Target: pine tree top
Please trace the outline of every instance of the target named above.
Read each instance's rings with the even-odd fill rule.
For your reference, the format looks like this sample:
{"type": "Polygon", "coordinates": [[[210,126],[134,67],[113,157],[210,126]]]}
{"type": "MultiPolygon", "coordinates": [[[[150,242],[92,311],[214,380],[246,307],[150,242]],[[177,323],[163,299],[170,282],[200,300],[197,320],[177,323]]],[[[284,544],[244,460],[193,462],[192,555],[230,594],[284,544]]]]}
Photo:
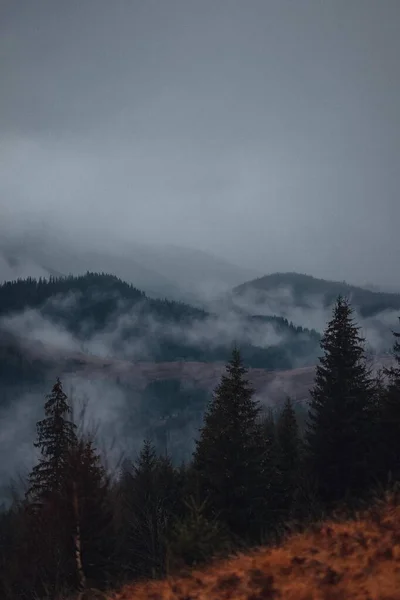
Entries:
{"type": "Polygon", "coordinates": [[[239,350],[235,347],[232,352],[231,358],[229,362],[226,366],[226,373],[222,375],[221,380],[214,392],[213,397],[206,410],[205,415],[205,423],[210,422],[216,418],[226,420],[226,424],[236,422],[242,420],[243,425],[248,420],[252,421],[258,417],[261,411],[260,405],[254,398],[254,390],[246,377],[248,370],[244,367],[239,350]]]}
{"type": "Polygon", "coordinates": [[[371,372],[367,365],[364,341],[352,317],[352,310],[348,301],[340,296],[333,310],[333,314],[321,341],[321,346],[324,352],[316,369],[315,381],[310,400],[306,435],[308,459],[319,481],[322,497],[332,500],[343,496],[347,489],[361,489],[366,480],[366,469],[365,454],[368,443],[370,405],[375,386],[371,372]]]}
{"type": "Polygon", "coordinates": [[[33,497],[39,500],[56,493],[61,493],[64,485],[67,471],[70,465],[70,451],[77,445],[76,426],[68,417],[72,411],[62,387],[61,381],[58,377],[51,393],[46,396],[45,411],[45,418],[37,423],[37,440],[33,445],[40,449],[41,455],[39,462],[33,469],[30,478],[30,487],[27,493],[27,497],[33,497]]]}
{"type": "Polygon", "coordinates": [[[141,450],[138,458],[134,467],[134,470],[137,475],[141,474],[145,474],[152,471],[156,468],[157,464],[157,455],[156,450],[154,446],[150,440],[145,439],[141,450]]]}
{"type": "Polygon", "coordinates": [[[202,459],[210,460],[212,455],[216,453],[230,461],[235,460],[234,457],[240,449],[240,453],[252,452],[251,448],[261,444],[262,428],[260,421],[261,406],[254,397],[254,392],[246,377],[247,370],[243,365],[239,350],[234,348],[231,359],[226,368],[226,374],[223,375],[205,412],[203,426],[200,430],[200,438],[196,443],[196,449],[194,455],[196,465],[202,459]]]}
{"type": "Polygon", "coordinates": [[[364,345],[365,339],[359,334],[359,328],[353,321],[353,311],[347,299],[339,296],[333,311],[333,316],[326,329],[321,341],[321,347],[324,351],[324,355],[320,357],[316,370],[315,386],[311,393],[313,398],[321,394],[328,396],[348,395],[352,389],[362,386],[368,388],[371,384],[371,375],[366,363],[366,354],[364,345]]]}

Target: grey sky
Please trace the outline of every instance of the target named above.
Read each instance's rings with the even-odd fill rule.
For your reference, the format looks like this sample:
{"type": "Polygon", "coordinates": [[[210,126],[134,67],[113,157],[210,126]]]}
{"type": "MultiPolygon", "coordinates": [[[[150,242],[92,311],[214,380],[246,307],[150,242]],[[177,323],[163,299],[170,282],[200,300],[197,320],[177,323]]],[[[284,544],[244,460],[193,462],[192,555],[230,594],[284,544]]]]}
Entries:
{"type": "Polygon", "coordinates": [[[356,282],[397,283],[400,240],[399,160],[400,156],[400,1],[389,0],[2,0],[0,4],[0,231],[18,232],[49,224],[77,239],[134,239],[176,243],[201,248],[262,271],[291,270],[356,282]]]}

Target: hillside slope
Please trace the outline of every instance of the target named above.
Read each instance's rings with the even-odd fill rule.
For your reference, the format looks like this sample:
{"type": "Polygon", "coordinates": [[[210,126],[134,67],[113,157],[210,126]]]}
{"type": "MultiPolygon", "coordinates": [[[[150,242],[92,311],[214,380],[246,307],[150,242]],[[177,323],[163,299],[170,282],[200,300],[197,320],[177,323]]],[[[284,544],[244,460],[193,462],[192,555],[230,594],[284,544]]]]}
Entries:
{"type": "Polygon", "coordinates": [[[272,549],[262,549],[227,560],[218,562],[205,569],[195,571],[187,576],[171,578],[164,581],[147,583],[126,587],[121,591],[108,596],[109,600],[270,600],[400,600],[400,507],[396,498],[390,498],[379,508],[374,508],[360,516],[356,521],[326,522],[322,526],[301,534],[292,535],[282,545],[272,549]]]}
{"type": "MultiPolygon", "coordinates": [[[[184,303],[150,298],[146,294],[112,275],[88,273],[78,277],[56,278],[49,280],[23,280],[0,285],[0,330],[9,334],[33,355],[42,353],[43,347],[48,347],[57,359],[62,355],[73,358],[77,354],[117,360],[161,362],[187,361],[204,362],[225,362],[235,341],[240,347],[246,364],[251,367],[269,369],[288,369],[294,366],[313,365],[318,350],[319,337],[316,332],[296,327],[284,319],[273,317],[253,318],[237,313],[212,314],[184,303]]],[[[4,334],[0,339],[0,347],[4,345],[4,334]]]]}
{"type": "Polygon", "coordinates": [[[0,234],[0,282],[17,278],[36,277],[54,275],[84,275],[87,271],[112,273],[131,284],[143,290],[150,296],[197,302],[209,297],[258,275],[257,271],[238,266],[207,252],[180,246],[160,244],[150,244],[134,241],[127,243],[111,244],[107,246],[103,239],[101,247],[92,247],[80,248],[71,241],[56,238],[46,230],[45,235],[39,236],[32,232],[22,238],[8,236],[6,231],[0,234]]]}
{"type": "Polygon", "coordinates": [[[246,282],[234,288],[232,294],[233,301],[243,307],[251,307],[251,312],[262,307],[269,308],[276,314],[281,314],[293,307],[312,308],[318,307],[327,308],[333,304],[339,294],[349,298],[354,309],[363,317],[370,317],[385,311],[400,310],[400,294],[369,290],[342,282],[324,280],[307,275],[295,273],[275,273],[246,282]]]}

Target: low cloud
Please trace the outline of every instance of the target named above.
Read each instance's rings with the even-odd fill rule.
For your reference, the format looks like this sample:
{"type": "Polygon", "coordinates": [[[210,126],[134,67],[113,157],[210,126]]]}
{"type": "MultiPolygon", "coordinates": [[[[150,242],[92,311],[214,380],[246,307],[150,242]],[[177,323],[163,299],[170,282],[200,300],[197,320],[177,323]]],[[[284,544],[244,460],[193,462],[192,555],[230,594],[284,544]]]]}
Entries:
{"type": "MultiPolygon", "coordinates": [[[[211,315],[203,319],[193,320],[181,324],[161,319],[143,309],[145,305],[140,302],[133,308],[128,306],[126,301],[120,300],[116,309],[102,329],[92,331],[90,319],[81,324],[78,334],[74,335],[58,322],[47,316],[39,309],[31,309],[2,318],[0,324],[3,329],[17,336],[32,348],[38,343],[43,351],[50,348],[65,353],[75,353],[82,352],[102,358],[116,358],[130,360],[151,359],[153,350],[161,340],[168,340],[200,348],[213,349],[223,346],[230,347],[235,341],[238,345],[249,344],[261,348],[277,346],[285,342],[288,337],[272,323],[263,323],[252,321],[233,311],[211,315]],[[139,326],[142,333],[136,333],[139,326]]],[[[64,311],[73,311],[79,299],[73,293],[52,298],[46,307],[64,311]]],[[[109,297],[99,294],[95,301],[109,297]]]]}
{"type": "MultiPolygon", "coordinates": [[[[296,325],[304,328],[313,329],[322,334],[331,318],[333,305],[327,307],[323,294],[304,294],[301,303],[294,297],[293,289],[289,286],[281,286],[267,293],[253,288],[248,289],[234,297],[234,304],[244,311],[249,314],[272,315],[282,316],[296,325]]],[[[392,330],[397,328],[400,311],[390,310],[385,310],[370,317],[363,316],[354,308],[353,317],[355,324],[359,326],[361,335],[365,338],[366,344],[371,351],[378,354],[387,352],[392,346],[393,342],[392,330]]],[[[349,299],[351,305],[352,299],[350,294],[349,299]]]]}
{"type": "MultiPolygon", "coordinates": [[[[54,358],[59,354],[60,358],[86,357],[132,361],[150,359],[155,346],[160,339],[168,339],[202,348],[214,348],[235,342],[263,348],[278,346],[288,339],[272,323],[251,322],[237,312],[221,310],[203,320],[182,325],[164,321],[144,312],[140,302],[133,310],[121,299],[115,312],[102,330],[93,332],[87,322],[83,322],[81,330],[75,335],[39,310],[27,310],[1,319],[0,325],[2,329],[20,338],[32,352],[54,358]],[[132,337],[125,334],[139,323],[144,333],[132,337]]],[[[123,455],[134,456],[140,449],[143,439],[152,428],[159,426],[159,422],[147,423],[145,428],[134,417],[140,409],[142,399],[141,392],[133,388],[128,392],[112,382],[106,373],[100,378],[91,376],[90,369],[84,373],[68,373],[63,376],[64,389],[72,399],[78,415],[84,405],[84,428],[95,431],[98,443],[109,462],[111,470],[115,469],[123,455]]],[[[0,466],[0,482],[5,482],[17,473],[28,473],[37,455],[34,450],[35,423],[43,414],[44,395],[25,393],[1,411],[0,454],[9,458],[0,466]]],[[[290,291],[285,289],[275,293],[269,303],[256,307],[247,297],[240,307],[256,314],[280,314],[296,324],[323,331],[332,311],[322,305],[322,298],[314,297],[306,298],[310,308],[296,306],[290,291]]],[[[313,368],[301,369],[293,376],[278,372],[269,383],[257,390],[257,396],[264,406],[276,407],[278,400],[287,395],[300,402],[307,398],[313,379],[313,368]]],[[[372,318],[362,319],[355,313],[355,319],[360,325],[369,345],[378,354],[389,349],[393,343],[391,330],[399,322],[394,311],[386,311],[372,318]]],[[[189,456],[200,424],[187,414],[179,433],[172,421],[168,440],[169,450],[182,453],[182,438],[187,439],[184,453],[189,456]]],[[[47,307],[55,310],[74,311],[80,295],[71,293],[52,298],[47,307]]],[[[303,366],[300,358],[297,365],[294,360],[294,369],[303,366]]],[[[130,372],[126,363],[125,372],[130,372]]]]}

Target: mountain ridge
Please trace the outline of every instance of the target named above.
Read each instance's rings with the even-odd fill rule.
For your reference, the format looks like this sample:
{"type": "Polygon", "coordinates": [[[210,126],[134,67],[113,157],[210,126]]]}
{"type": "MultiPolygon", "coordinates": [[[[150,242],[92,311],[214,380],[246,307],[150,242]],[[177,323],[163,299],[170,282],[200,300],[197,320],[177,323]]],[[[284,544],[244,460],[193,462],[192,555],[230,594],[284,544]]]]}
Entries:
{"type": "MultiPolygon", "coordinates": [[[[319,347],[319,336],[317,332],[298,327],[279,317],[245,316],[236,313],[214,314],[181,302],[150,298],[143,292],[112,275],[87,273],[83,276],[9,282],[0,286],[0,328],[3,334],[0,344],[3,360],[13,361],[16,379],[20,364],[22,378],[24,369],[31,373],[31,361],[43,361],[43,367],[51,361],[60,369],[64,363],[93,365],[95,360],[133,363],[224,363],[236,341],[240,346],[248,367],[269,370],[282,369],[313,364],[319,347]]],[[[3,369],[5,378],[11,366],[3,369]]]]}
{"type": "Polygon", "coordinates": [[[64,239],[57,240],[51,236],[41,237],[32,233],[26,239],[3,236],[0,242],[0,281],[9,280],[31,276],[37,277],[57,274],[66,276],[83,274],[88,271],[113,273],[122,279],[146,291],[148,295],[184,300],[198,303],[213,293],[213,289],[226,290],[257,274],[257,270],[238,266],[224,259],[202,250],[168,244],[150,244],[134,241],[99,247],[94,246],[83,250],[64,239]]]}
{"type": "Polygon", "coordinates": [[[233,288],[232,292],[235,295],[240,294],[248,289],[257,289],[261,291],[268,291],[279,287],[288,286],[292,288],[296,297],[309,295],[320,294],[331,303],[339,295],[347,295],[357,304],[361,298],[367,299],[372,298],[381,297],[384,302],[392,302],[396,307],[400,308],[400,293],[396,292],[389,292],[381,290],[372,290],[368,288],[351,284],[345,281],[341,281],[329,280],[315,277],[311,275],[294,272],[275,272],[270,274],[247,281],[233,288]]]}
{"type": "Polygon", "coordinates": [[[314,277],[310,275],[292,272],[277,272],[245,282],[233,288],[230,297],[232,304],[246,310],[250,313],[261,309],[266,313],[271,312],[276,314],[285,315],[289,314],[291,308],[310,310],[317,309],[330,309],[339,295],[346,296],[357,314],[364,318],[374,317],[382,313],[393,311],[400,311],[400,293],[373,290],[350,284],[346,282],[332,281],[314,277]]]}

